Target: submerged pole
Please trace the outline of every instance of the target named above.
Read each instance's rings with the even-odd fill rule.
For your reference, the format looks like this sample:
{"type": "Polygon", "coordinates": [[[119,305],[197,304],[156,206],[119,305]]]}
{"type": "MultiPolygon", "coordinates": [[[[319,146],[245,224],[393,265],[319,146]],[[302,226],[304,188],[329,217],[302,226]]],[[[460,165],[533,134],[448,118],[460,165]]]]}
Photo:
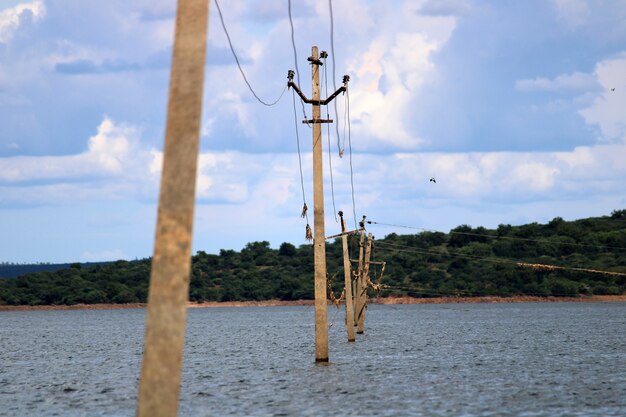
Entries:
{"type": "Polygon", "coordinates": [[[362,286],[363,269],[364,247],[365,230],[362,226],[359,244],[359,251],[358,266],[357,275],[356,279],[354,283],[354,326],[357,326],[359,319],[359,314],[361,310],[362,306],[361,290],[362,286]]]}
{"type": "Polygon", "coordinates": [[[354,325],[353,296],[352,291],[352,279],[351,264],[349,258],[347,239],[345,223],[343,216],[343,212],[339,211],[339,215],[341,220],[342,238],[343,254],[344,274],[346,319],[347,337],[349,342],[355,342],[354,325]]]}
{"type": "Polygon", "coordinates": [[[362,275],[361,287],[359,295],[361,299],[360,306],[360,310],[358,314],[357,331],[358,334],[364,334],[364,325],[365,315],[367,307],[367,291],[369,279],[369,264],[371,255],[371,251],[372,243],[373,238],[371,233],[369,233],[367,239],[363,264],[362,275]]]}
{"type": "Polygon", "coordinates": [[[320,93],[319,70],[320,63],[317,46],[312,46],[312,55],[309,59],[312,70],[312,98],[314,102],[312,106],[313,128],[312,127],[313,155],[314,207],[314,270],[315,318],[315,340],[316,362],[328,362],[329,358],[328,351],[328,315],[325,240],[323,178],[321,124],[314,122],[320,119],[320,93]]]}
{"type": "Polygon", "coordinates": [[[181,375],[187,305],[189,293],[189,280],[198,149],[209,9],[207,0],[178,0],[171,72],[163,162],[154,251],[152,262],[143,355],[136,416],[141,417],[172,417],[177,415],[181,375]]]}

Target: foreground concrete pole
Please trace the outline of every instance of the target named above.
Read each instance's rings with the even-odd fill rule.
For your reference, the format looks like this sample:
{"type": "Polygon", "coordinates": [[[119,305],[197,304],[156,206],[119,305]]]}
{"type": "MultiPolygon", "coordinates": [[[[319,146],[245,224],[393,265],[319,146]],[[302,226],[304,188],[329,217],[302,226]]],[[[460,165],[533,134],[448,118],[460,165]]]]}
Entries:
{"type": "Polygon", "coordinates": [[[154,252],[152,262],[144,344],[144,350],[137,406],[137,417],[177,416],[189,283],[191,247],[200,120],[201,114],[208,19],[208,0],[178,0],[169,95],[162,174],[154,252]]]}
{"type": "Polygon", "coordinates": [[[352,291],[351,266],[349,258],[347,239],[345,223],[341,210],[339,213],[341,221],[343,253],[344,274],[345,296],[346,318],[347,337],[349,342],[355,342],[354,323],[353,298],[352,291]]]}
{"type": "Polygon", "coordinates": [[[319,121],[321,112],[319,103],[320,97],[319,68],[320,63],[317,46],[313,46],[310,60],[312,69],[312,99],[314,103],[312,107],[313,126],[312,131],[313,149],[314,213],[314,281],[315,307],[315,332],[316,362],[328,362],[328,324],[327,283],[325,249],[324,204],[323,185],[322,144],[321,135],[321,124],[314,121],[319,121]]]}
{"type": "Polygon", "coordinates": [[[360,300],[360,311],[358,312],[357,333],[362,335],[364,331],[364,325],[365,315],[367,307],[367,291],[369,275],[369,264],[371,255],[371,251],[372,243],[373,238],[371,233],[369,233],[367,239],[363,264],[362,275],[361,287],[359,295],[360,300]]]}
{"type": "Polygon", "coordinates": [[[359,245],[359,253],[357,275],[354,285],[354,326],[358,326],[357,325],[359,319],[358,315],[361,310],[362,301],[361,296],[361,292],[363,272],[364,245],[365,231],[364,229],[361,229],[361,233],[359,245]]]}

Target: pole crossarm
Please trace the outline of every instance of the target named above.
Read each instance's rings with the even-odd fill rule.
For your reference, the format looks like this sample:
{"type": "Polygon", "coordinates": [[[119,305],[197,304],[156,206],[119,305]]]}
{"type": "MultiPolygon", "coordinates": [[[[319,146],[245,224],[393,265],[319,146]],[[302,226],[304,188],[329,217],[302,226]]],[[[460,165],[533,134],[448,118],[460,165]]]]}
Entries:
{"type": "Polygon", "coordinates": [[[347,91],[347,87],[344,85],[340,87],[332,94],[324,100],[320,100],[308,99],[295,83],[292,81],[288,81],[288,88],[293,88],[295,91],[301,98],[305,103],[315,105],[326,105],[328,104],[341,93],[347,91]]]}
{"type": "Polygon", "coordinates": [[[325,239],[327,240],[339,237],[346,235],[346,236],[355,234],[361,231],[359,230],[361,229],[356,229],[354,230],[348,231],[338,234],[326,237],[325,239]]]}

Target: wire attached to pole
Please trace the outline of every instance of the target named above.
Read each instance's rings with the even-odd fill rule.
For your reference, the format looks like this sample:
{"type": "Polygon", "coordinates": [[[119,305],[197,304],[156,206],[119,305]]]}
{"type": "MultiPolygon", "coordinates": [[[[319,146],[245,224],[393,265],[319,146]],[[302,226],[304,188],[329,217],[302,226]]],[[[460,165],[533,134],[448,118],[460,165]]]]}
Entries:
{"type": "Polygon", "coordinates": [[[239,70],[246,84],[253,95],[260,103],[266,106],[273,106],[278,103],[286,91],[287,87],[285,87],[279,96],[275,101],[271,102],[266,102],[259,97],[253,89],[244,72],[234,48],[226,26],[218,0],[214,0],[217,8],[220,19],[223,29],[228,41],[230,48],[239,70]]]}

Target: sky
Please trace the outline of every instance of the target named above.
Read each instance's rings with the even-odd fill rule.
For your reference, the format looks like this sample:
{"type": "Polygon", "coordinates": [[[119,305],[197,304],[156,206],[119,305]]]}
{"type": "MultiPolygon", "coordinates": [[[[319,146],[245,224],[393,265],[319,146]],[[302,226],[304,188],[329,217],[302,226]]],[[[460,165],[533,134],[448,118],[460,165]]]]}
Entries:
{"type": "MultiPolygon", "coordinates": [[[[417,233],[421,229],[447,231],[461,224],[491,227],[607,215],[626,206],[626,0],[406,0],[332,0],[332,40],[330,2],[307,0],[292,1],[295,53],[292,44],[287,0],[222,0],[220,6],[235,50],[252,88],[267,103],[281,97],[274,107],[259,104],[246,85],[232,55],[214,3],[210,7],[194,229],[193,252],[219,253],[220,249],[241,250],[248,242],[267,241],[276,249],[283,242],[306,244],[302,205],[307,202],[312,227],[312,129],[302,124],[303,106],[291,90],[285,91],[288,70],[298,70],[296,81],[307,96],[311,95],[309,62],[313,44],[330,53],[322,72],[322,96],[328,96],[349,74],[348,92],[321,111],[336,123],[323,129],[326,235],[341,232],[334,213],[344,211],[349,229],[364,215],[376,223],[367,227],[379,239],[390,233],[417,233]]],[[[0,0],[0,262],[84,262],[151,257],[155,230],[176,4],[175,0],[109,0],[105,2],[77,0],[0,0]]]]}

